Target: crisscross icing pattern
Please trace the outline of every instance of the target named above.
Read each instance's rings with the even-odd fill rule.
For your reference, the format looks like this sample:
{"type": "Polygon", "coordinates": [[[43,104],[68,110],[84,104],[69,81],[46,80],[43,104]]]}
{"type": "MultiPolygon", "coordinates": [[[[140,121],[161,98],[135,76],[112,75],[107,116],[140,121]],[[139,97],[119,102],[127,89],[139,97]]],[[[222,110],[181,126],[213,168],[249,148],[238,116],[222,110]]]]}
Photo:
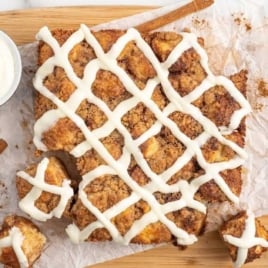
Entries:
{"type": "Polygon", "coordinates": [[[38,164],[35,177],[31,177],[27,172],[21,171],[17,172],[17,175],[21,178],[25,180],[33,186],[31,190],[26,196],[19,201],[19,207],[25,212],[33,218],[37,220],[44,221],[50,219],[54,216],[60,219],[70,199],[73,195],[73,190],[69,183],[72,181],[65,179],[63,181],[62,186],[58,186],[49,184],[45,182],[45,175],[49,162],[49,158],[45,158],[38,164]],[[57,205],[50,213],[46,213],[40,210],[35,206],[35,202],[41,195],[43,191],[44,191],[61,196],[60,200],[57,205]]]}
{"type": "Polygon", "coordinates": [[[24,268],[29,267],[27,258],[24,253],[22,249],[22,245],[24,240],[24,237],[22,233],[19,228],[15,227],[12,227],[9,231],[9,235],[0,239],[0,252],[2,248],[11,247],[12,247],[15,253],[19,263],[20,263],[20,267],[24,268]]]}
{"type": "Polygon", "coordinates": [[[234,267],[237,268],[241,267],[246,261],[248,253],[248,250],[253,247],[259,245],[263,247],[267,247],[268,249],[268,242],[264,238],[256,237],[256,231],[255,218],[253,214],[249,211],[248,212],[248,216],[245,223],[245,227],[242,235],[240,238],[232,236],[233,235],[225,235],[223,236],[225,241],[237,247],[238,248],[237,257],[235,262],[234,267]]]}
{"type": "Polygon", "coordinates": [[[93,34],[85,25],[81,25],[80,29],[73,33],[61,47],[46,27],[42,28],[37,36],[51,47],[54,53],[37,71],[34,81],[35,89],[49,99],[56,105],[57,109],[46,112],[36,123],[34,129],[35,133],[34,142],[38,149],[46,151],[46,147],[42,142],[42,134],[53,126],[60,118],[67,117],[74,122],[84,135],[85,141],[75,147],[70,153],[76,157],[81,156],[91,148],[95,149],[107,164],[98,167],[83,176],[83,179],[79,186],[79,197],[84,205],[96,216],[97,220],[81,230],[74,224],[68,226],[67,231],[73,242],[85,241],[91,233],[98,228],[106,227],[115,241],[127,244],[149,224],[159,221],[166,225],[172,234],[176,237],[179,244],[187,245],[196,241],[196,237],[177,227],[172,221],[167,218],[165,214],[187,207],[206,213],[205,205],[195,200],[194,196],[201,185],[213,179],[220,188],[231,201],[238,202],[238,197],[234,195],[219,173],[224,170],[236,168],[243,164],[246,154],[243,149],[231,141],[226,139],[214,123],[204,116],[200,110],[190,103],[210,88],[216,85],[222,85],[239,104],[241,108],[232,115],[229,127],[224,130],[230,133],[238,127],[242,119],[250,110],[249,104],[231,81],[221,76],[214,76],[209,69],[207,56],[203,48],[198,44],[196,36],[190,33],[181,33],[183,39],[170,54],[165,62],[161,64],[150,47],[135,29],[130,29],[118,39],[109,51],[105,53],[93,34]],[[174,164],[161,174],[154,173],[145,160],[139,146],[151,137],[159,133],[163,126],[169,128],[172,133],[186,148],[182,156],[177,159],[174,164]],[[201,57],[201,64],[207,74],[206,79],[187,96],[181,97],[172,86],[168,78],[169,73],[168,69],[184,52],[193,47],[201,57]],[[89,201],[84,189],[88,184],[98,177],[107,174],[118,175],[132,190],[131,195],[102,213],[89,201]],[[145,89],[140,90],[126,72],[117,63],[117,58],[129,41],[134,41],[150,62],[156,71],[156,77],[148,80],[145,89]],[[94,95],[91,89],[97,73],[101,69],[111,71],[119,78],[127,91],[131,93],[132,97],[122,102],[112,112],[106,103],[94,95]],[[150,128],[137,139],[133,139],[128,131],[121,122],[122,116],[141,102],[153,112],[157,120],[150,128]],[[44,79],[53,71],[55,66],[62,67],[70,80],[77,88],[65,103],[46,88],[43,83],[44,79]],[[141,199],[150,204],[151,210],[134,223],[128,232],[123,237],[110,220],[141,199]],[[83,79],[78,78],[68,60],[68,55],[73,47],[84,39],[93,49],[97,57],[89,62],[85,69],[83,79]],[[210,164],[205,160],[200,148],[212,137],[216,137],[222,144],[227,145],[236,152],[236,156],[229,161],[210,164]],[[103,111],[108,120],[104,125],[92,131],[89,130],[82,118],[75,113],[81,102],[86,99],[103,111]],[[193,140],[186,136],[168,116],[175,111],[179,111],[190,115],[202,125],[204,132],[193,140]],[[199,164],[204,169],[205,174],[189,182],[182,180],[172,185],[168,185],[167,181],[186,164],[195,156],[199,164]],[[100,139],[111,134],[116,129],[123,136],[125,143],[121,158],[117,161],[113,158],[100,141],[100,139]],[[152,180],[148,184],[142,187],[131,178],[127,170],[132,155],[143,172],[152,180]],[[161,84],[169,103],[163,111],[150,99],[157,84],[161,84]],[[157,191],[168,193],[180,192],[182,196],[179,200],[162,205],[161,206],[152,194],[157,191]]]}

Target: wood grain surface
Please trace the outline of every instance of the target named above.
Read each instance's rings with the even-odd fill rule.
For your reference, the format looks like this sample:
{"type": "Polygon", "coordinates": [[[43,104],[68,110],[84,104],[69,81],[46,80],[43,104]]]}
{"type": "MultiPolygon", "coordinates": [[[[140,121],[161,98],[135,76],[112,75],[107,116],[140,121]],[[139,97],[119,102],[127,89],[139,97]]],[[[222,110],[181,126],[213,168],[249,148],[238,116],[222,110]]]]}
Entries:
{"type": "MultiPolygon", "coordinates": [[[[80,23],[84,23],[90,26],[127,16],[151,9],[153,7],[139,7],[135,6],[119,7],[112,6],[112,7],[95,6],[93,7],[71,7],[55,8],[35,9],[6,12],[0,12],[0,29],[8,33],[15,41],[19,45],[34,41],[35,35],[39,28],[45,25],[53,28],[58,27],[68,28],[73,27],[77,27],[80,23]]],[[[199,242],[185,250],[182,251],[172,245],[168,245],[141,253],[125,257],[98,265],[90,266],[96,268],[135,268],[139,267],[152,268],[176,268],[180,267],[195,268],[203,267],[210,268],[231,268],[232,265],[226,249],[219,237],[217,233],[209,233],[200,238],[199,242]]],[[[268,252],[262,258],[244,267],[248,268],[268,268],[268,252]]],[[[268,216],[262,218],[262,223],[268,227],[268,216]]]]}
{"type": "Polygon", "coordinates": [[[116,19],[132,15],[150,10],[154,7],[130,6],[125,7],[123,6],[92,6],[90,7],[68,7],[50,8],[32,9],[4,12],[0,12],[0,30],[4,31],[10,35],[13,39],[19,45],[35,41],[35,35],[40,28],[45,25],[51,28],[61,27],[62,28],[77,28],[82,22],[90,26],[96,25],[116,19]]]}
{"type": "MultiPolygon", "coordinates": [[[[176,247],[172,245],[163,246],[144,252],[96,265],[90,267],[95,268],[135,268],[139,267],[146,268],[232,268],[233,266],[227,250],[217,232],[212,233],[209,233],[201,237],[198,242],[185,250],[180,250],[176,247]]],[[[245,265],[245,268],[268,268],[268,253],[265,253],[260,259],[256,260],[252,263],[245,265]]],[[[268,217],[262,217],[262,223],[268,228],[268,217]]]]}

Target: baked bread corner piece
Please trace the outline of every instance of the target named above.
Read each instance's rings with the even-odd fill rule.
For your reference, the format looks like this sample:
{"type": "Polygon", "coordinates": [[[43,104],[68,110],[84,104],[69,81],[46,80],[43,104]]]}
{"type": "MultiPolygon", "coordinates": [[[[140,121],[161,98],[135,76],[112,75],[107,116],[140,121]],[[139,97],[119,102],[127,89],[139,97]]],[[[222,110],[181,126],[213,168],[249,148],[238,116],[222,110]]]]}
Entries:
{"type": "MultiPolygon", "coordinates": [[[[219,231],[220,235],[222,238],[224,240],[224,235],[230,235],[240,238],[245,230],[245,227],[246,221],[248,217],[246,211],[241,211],[241,212],[234,216],[225,222],[224,222],[219,231]]],[[[248,249],[248,253],[246,258],[245,263],[248,263],[253,261],[258,258],[260,258],[263,252],[267,251],[267,248],[259,245],[258,245],[248,249]]],[[[258,218],[255,218],[255,224],[256,232],[255,237],[259,238],[263,238],[264,240],[268,241],[268,229],[263,226],[258,218]]],[[[235,246],[225,241],[224,241],[226,245],[227,245],[228,250],[232,260],[233,260],[234,263],[237,259],[238,247],[235,246]]]]}
{"type": "MultiPolygon", "coordinates": [[[[23,217],[15,215],[10,215],[5,218],[2,226],[0,232],[0,241],[5,238],[9,236],[9,232],[10,232],[12,228],[16,227],[21,233],[23,237],[23,240],[21,248],[23,253],[27,259],[28,263],[28,267],[32,267],[33,263],[39,258],[44,248],[46,242],[46,238],[40,231],[36,225],[35,225],[29,220],[23,217]]],[[[11,245],[6,247],[0,247],[0,262],[8,267],[16,268],[20,268],[21,266],[14,250],[11,245]]]]}
{"type": "MultiPolygon", "coordinates": [[[[75,182],[70,179],[64,166],[58,158],[52,156],[48,158],[49,162],[45,171],[45,175],[44,179],[47,184],[58,186],[62,186],[63,180],[70,180],[70,184],[75,182]]],[[[42,191],[42,192],[38,199],[33,204],[41,211],[48,214],[57,206],[60,200],[60,196],[46,191],[42,191]]],[[[17,175],[16,180],[16,185],[19,198],[22,199],[31,191],[33,186],[27,181],[21,177],[17,175]]],[[[36,163],[29,166],[25,169],[25,173],[29,174],[32,178],[36,176],[37,169],[39,164],[36,163]]],[[[70,216],[70,210],[72,198],[70,198],[64,210],[63,215],[64,217],[69,218],[70,216]]],[[[34,217],[32,214],[31,216],[33,219],[34,217]]]]}

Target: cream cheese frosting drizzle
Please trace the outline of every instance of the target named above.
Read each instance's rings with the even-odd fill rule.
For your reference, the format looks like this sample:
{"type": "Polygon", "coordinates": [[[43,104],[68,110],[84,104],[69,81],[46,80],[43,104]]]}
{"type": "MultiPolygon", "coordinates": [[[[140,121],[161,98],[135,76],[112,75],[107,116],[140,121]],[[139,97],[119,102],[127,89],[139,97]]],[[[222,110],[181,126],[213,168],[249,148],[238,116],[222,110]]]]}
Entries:
{"type": "Polygon", "coordinates": [[[240,268],[246,261],[248,254],[248,250],[253,247],[256,246],[268,247],[268,242],[264,238],[256,237],[256,231],[255,218],[253,214],[254,213],[248,212],[248,216],[245,222],[245,227],[242,235],[238,238],[231,235],[225,235],[223,236],[224,240],[230,244],[231,244],[238,248],[236,262],[235,260],[234,267],[236,268],[240,268]]]}
{"type": "Polygon", "coordinates": [[[42,28],[36,38],[45,41],[52,49],[55,55],[50,58],[38,69],[34,81],[35,89],[56,105],[57,109],[46,112],[36,123],[34,128],[35,132],[34,143],[40,150],[47,151],[46,147],[42,140],[42,134],[55,124],[61,117],[67,117],[72,120],[84,135],[85,141],[75,147],[70,153],[76,157],[80,157],[91,148],[95,149],[107,164],[100,166],[84,175],[79,187],[79,197],[85,207],[93,213],[97,220],[81,230],[74,224],[68,226],[66,230],[73,242],[80,242],[86,240],[94,230],[105,227],[116,242],[127,244],[149,224],[159,221],[166,225],[172,234],[176,237],[179,244],[187,245],[196,242],[195,236],[178,227],[165,214],[187,207],[206,213],[206,208],[204,204],[195,200],[194,195],[203,184],[213,179],[220,188],[231,201],[238,203],[238,197],[234,194],[219,173],[226,169],[233,169],[242,165],[246,157],[245,151],[235,143],[225,138],[215,124],[203,115],[200,110],[190,103],[214,85],[223,85],[230,94],[239,104],[241,108],[232,115],[228,128],[231,132],[238,127],[243,117],[250,112],[250,106],[243,96],[228,79],[220,76],[214,76],[209,69],[207,56],[203,48],[198,44],[196,35],[188,33],[181,33],[183,39],[170,54],[165,62],[160,63],[150,47],[135,29],[130,29],[118,39],[106,54],[99,43],[91,32],[85,25],[81,25],[80,29],[73,33],[61,47],[53,37],[47,27],[42,28]],[[163,126],[168,127],[176,138],[185,145],[186,149],[182,156],[177,159],[173,165],[161,174],[153,173],[139,148],[140,145],[150,138],[159,133],[163,126]],[[207,74],[206,78],[194,91],[182,98],[173,88],[168,78],[169,73],[168,68],[188,49],[193,47],[201,57],[201,63],[207,74]],[[87,185],[98,177],[106,174],[117,175],[132,189],[131,195],[102,213],[90,202],[84,190],[87,185]],[[145,88],[141,91],[125,71],[118,64],[116,59],[129,41],[134,41],[150,62],[157,73],[156,77],[148,80],[145,88]],[[112,112],[106,103],[94,95],[91,88],[97,73],[100,69],[109,70],[119,78],[127,91],[131,93],[132,97],[122,102],[112,112]],[[122,116],[141,102],[153,112],[157,120],[150,129],[134,140],[121,122],[122,116]],[[70,80],[76,87],[75,91],[66,102],[60,100],[44,86],[43,81],[53,70],[56,65],[62,67],[70,80]],[[143,198],[150,206],[151,210],[134,223],[128,232],[123,237],[111,221],[111,219],[143,198]],[[93,49],[97,57],[89,62],[85,69],[83,79],[77,78],[68,59],[68,55],[72,48],[82,40],[86,41],[93,49]],[[204,158],[200,148],[212,137],[216,137],[223,144],[227,145],[236,152],[237,156],[229,161],[209,164],[204,158]],[[84,98],[104,112],[108,120],[104,125],[97,129],[90,131],[83,120],[75,112],[84,98]],[[190,115],[202,125],[204,132],[193,140],[186,136],[168,116],[175,111],[179,111],[190,115]],[[205,174],[189,182],[181,181],[169,186],[166,182],[186,164],[190,161],[195,156],[199,164],[204,169],[205,174]],[[116,162],[100,141],[100,139],[111,134],[116,128],[126,141],[121,158],[116,162]],[[126,168],[130,164],[131,154],[146,175],[150,178],[151,182],[141,188],[129,175],[126,168]],[[161,84],[164,92],[170,102],[162,112],[151,99],[153,91],[158,84],[161,84]],[[182,196],[179,200],[162,205],[161,206],[152,194],[157,191],[167,193],[180,192],[182,196]]]}
{"type": "Polygon", "coordinates": [[[40,221],[45,221],[52,218],[54,216],[60,219],[70,199],[73,195],[73,190],[70,184],[70,180],[64,179],[62,185],[63,186],[58,186],[49,184],[45,182],[45,175],[49,162],[49,158],[45,158],[38,164],[35,177],[31,177],[29,174],[23,171],[18,171],[17,176],[25,180],[33,186],[26,196],[19,201],[19,206],[21,210],[22,210],[33,218],[40,221]],[[40,210],[35,206],[35,202],[41,195],[43,191],[45,191],[60,196],[60,200],[58,204],[50,213],[46,213],[40,210]]]}
{"type": "Polygon", "coordinates": [[[0,239],[0,249],[7,247],[12,247],[15,253],[19,263],[20,263],[20,267],[24,268],[29,267],[28,262],[28,260],[22,249],[22,245],[24,240],[24,237],[22,233],[19,228],[15,227],[12,227],[9,231],[9,235],[0,239]]]}

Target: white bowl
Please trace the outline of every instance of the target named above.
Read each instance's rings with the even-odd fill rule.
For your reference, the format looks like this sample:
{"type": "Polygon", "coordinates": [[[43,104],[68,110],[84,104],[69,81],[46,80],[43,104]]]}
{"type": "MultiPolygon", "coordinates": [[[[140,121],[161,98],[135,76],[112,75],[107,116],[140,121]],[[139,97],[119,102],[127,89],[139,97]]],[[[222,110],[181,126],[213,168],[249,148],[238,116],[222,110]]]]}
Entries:
{"type": "Polygon", "coordinates": [[[10,37],[5,33],[1,31],[0,32],[0,40],[5,43],[6,46],[8,47],[13,58],[14,69],[14,73],[13,80],[10,87],[7,89],[3,95],[1,95],[1,80],[0,83],[0,105],[1,105],[8,101],[14,93],[15,92],[17,88],[21,78],[22,68],[21,57],[18,49],[16,45],[10,37]]]}

